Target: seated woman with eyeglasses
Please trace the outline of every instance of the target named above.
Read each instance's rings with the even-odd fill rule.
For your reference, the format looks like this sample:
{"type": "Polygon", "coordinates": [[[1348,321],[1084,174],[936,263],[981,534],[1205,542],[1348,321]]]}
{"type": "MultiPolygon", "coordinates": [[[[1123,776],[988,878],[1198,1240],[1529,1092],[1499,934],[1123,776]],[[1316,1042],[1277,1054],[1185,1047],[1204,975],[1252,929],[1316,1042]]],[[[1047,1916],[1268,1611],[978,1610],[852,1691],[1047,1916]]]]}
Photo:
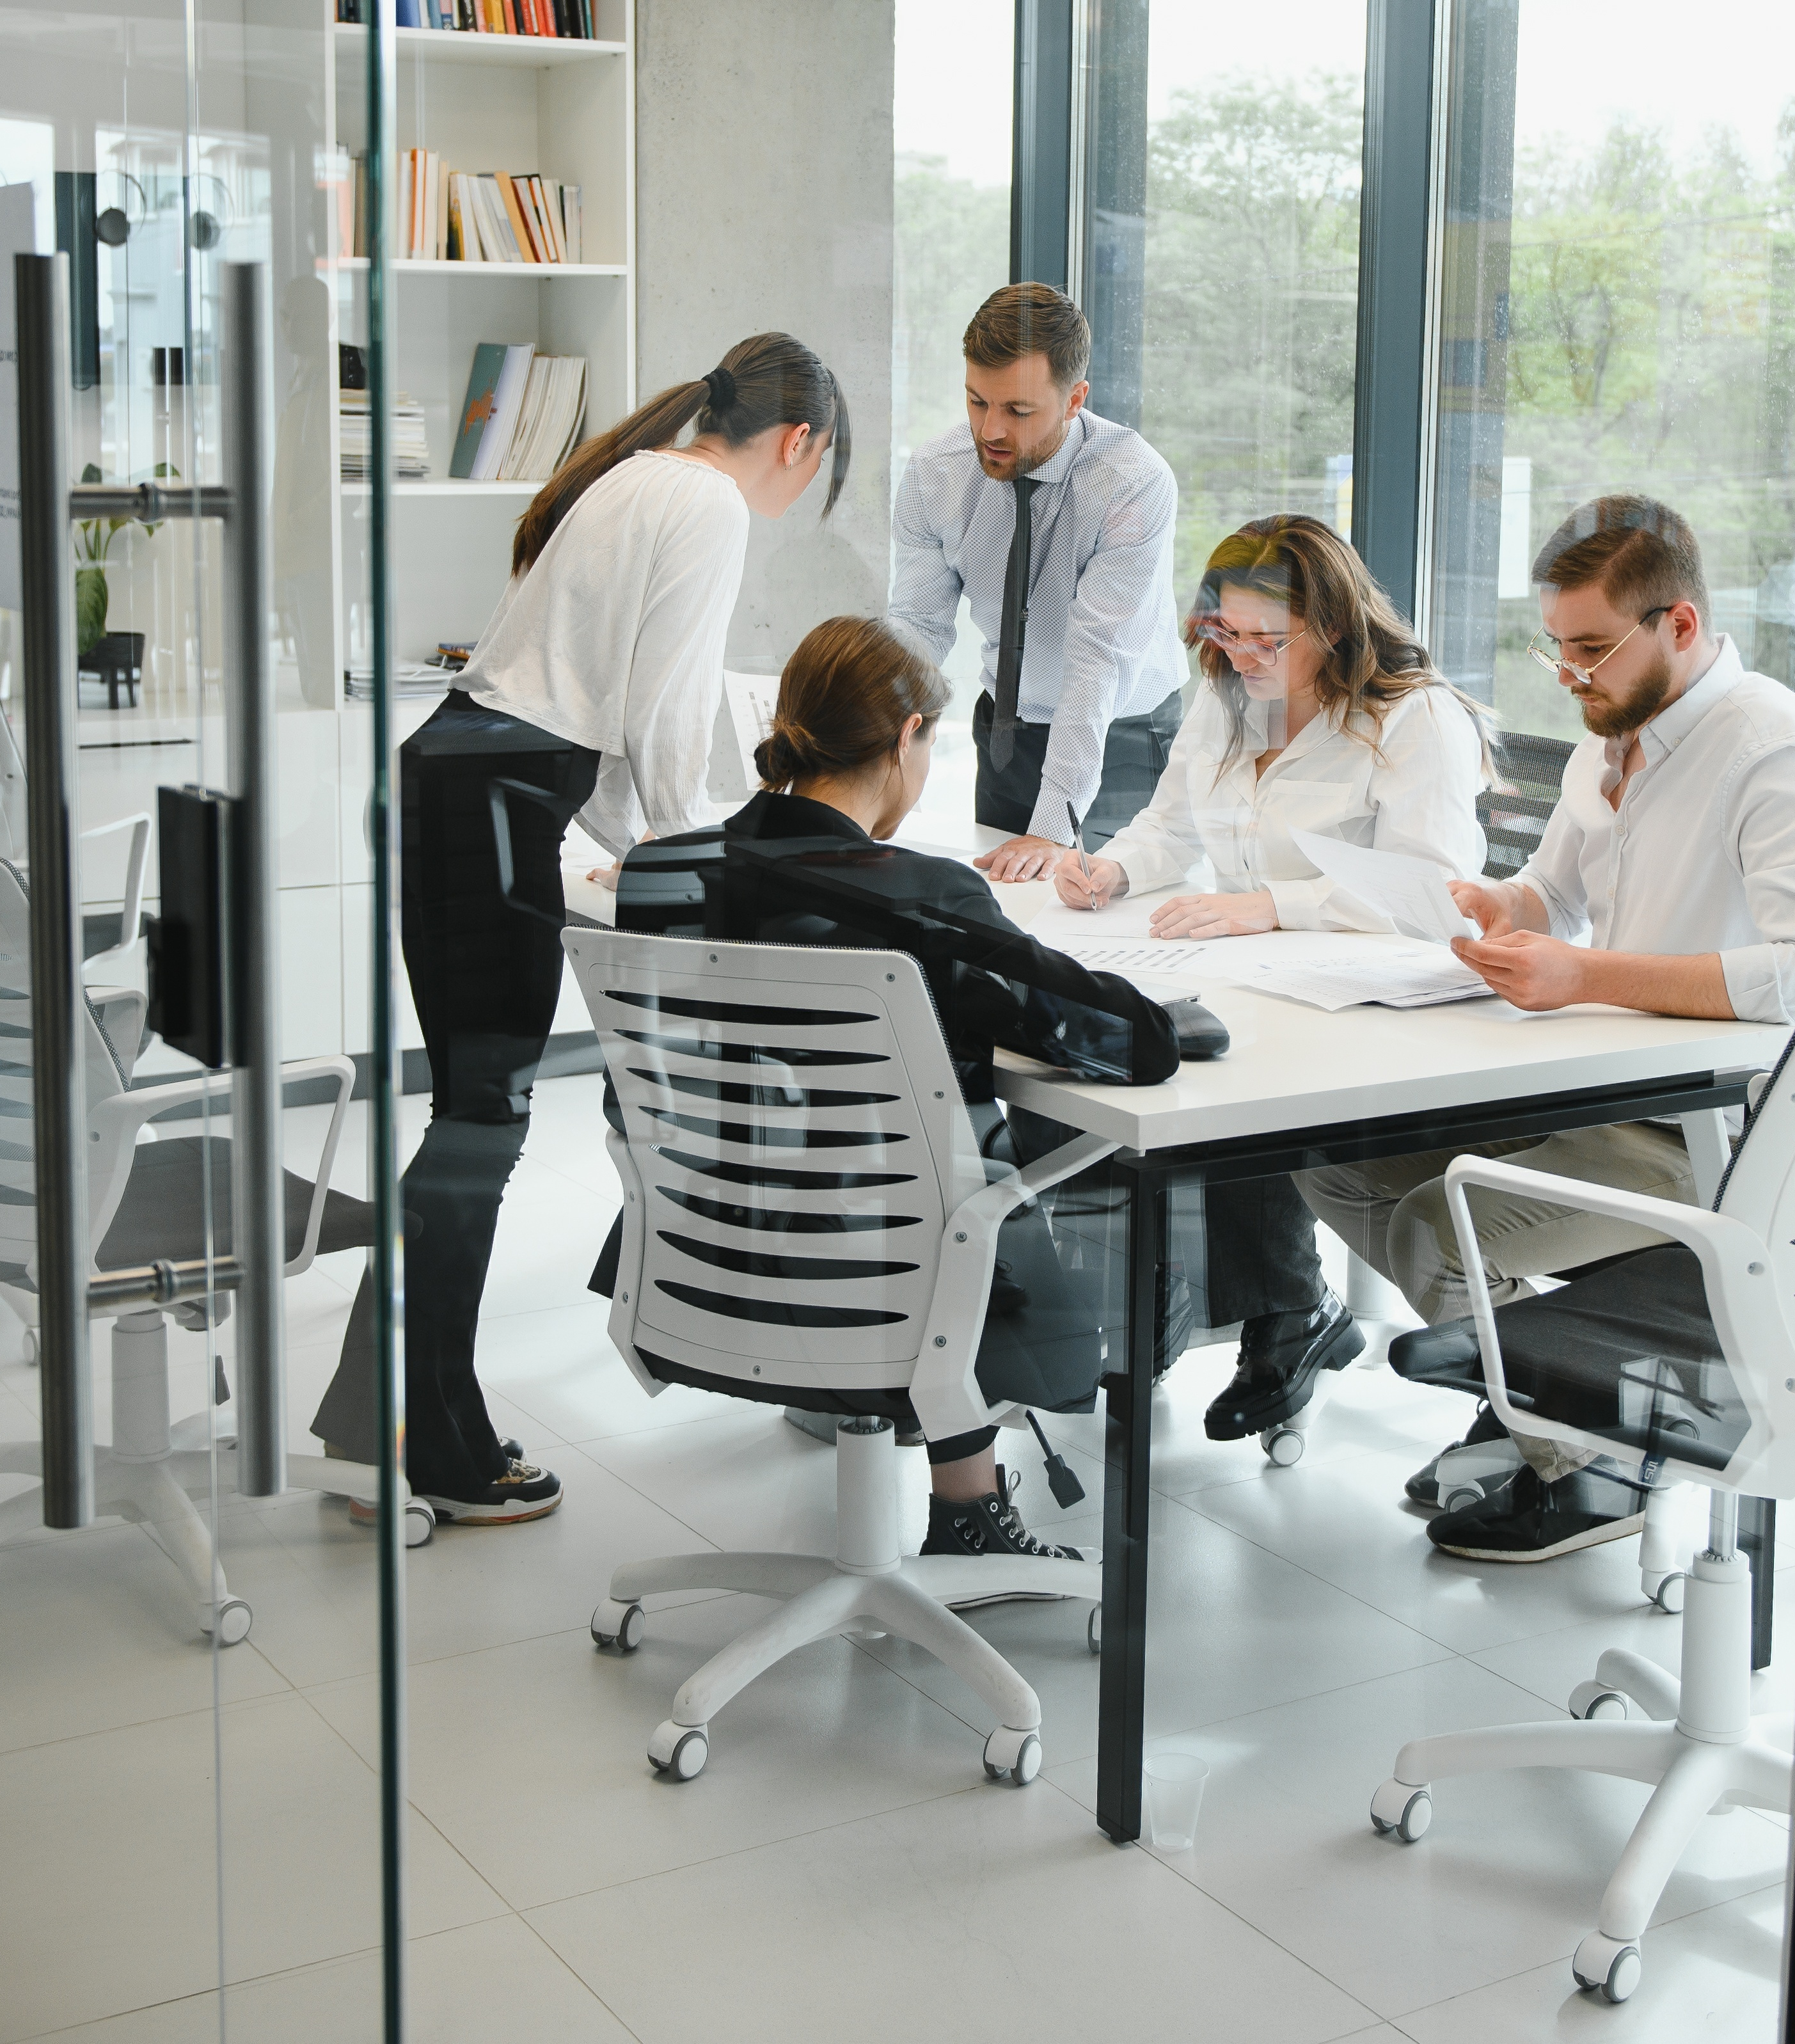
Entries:
{"type": "MultiPolygon", "coordinates": [[[[1215,548],[1185,632],[1198,652],[1202,677],[1152,801],[1092,860],[1088,879],[1074,853],[1059,862],[1054,878],[1061,899],[1082,909],[1195,878],[1197,890],[1171,895],[1151,916],[1151,930],[1162,938],[1211,939],[1275,930],[1389,931],[1390,923],[1317,871],[1293,842],[1297,831],[1434,861],[1448,879],[1474,879],[1486,855],[1474,799],[1489,775],[1489,751],[1478,707],[1448,684],[1348,544],[1318,520],[1296,514],[1251,521],[1215,548]]],[[[1207,1326],[1243,1322],[1237,1373],[1205,1416],[1209,1437],[1234,1439],[1271,1427],[1306,1404],[1320,1370],[1343,1367],[1364,1346],[1350,1315],[1322,1282],[1310,1212],[1287,1177],[1247,1181],[1211,1200],[1205,1243],[1183,1254],[1186,1274],[1207,1272],[1206,1299],[1189,1309],[1207,1326]]]]}

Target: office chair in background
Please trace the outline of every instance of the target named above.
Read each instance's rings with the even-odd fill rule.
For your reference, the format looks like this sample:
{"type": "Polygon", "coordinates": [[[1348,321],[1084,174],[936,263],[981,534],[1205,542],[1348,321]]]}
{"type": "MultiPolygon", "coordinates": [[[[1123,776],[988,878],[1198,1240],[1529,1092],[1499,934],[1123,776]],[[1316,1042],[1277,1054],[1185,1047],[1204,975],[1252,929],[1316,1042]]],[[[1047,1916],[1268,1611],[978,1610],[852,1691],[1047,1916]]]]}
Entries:
{"type": "MultiPolygon", "coordinates": [[[[680,1382],[778,1406],[855,1393],[907,1393],[927,1433],[943,1439],[1021,1415],[986,1405],[974,1373],[1001,1222],[1030,1198],[1112,1153],[1115,1143],[1081,1136],[1024,1171],[990,1184],[922,973],[908,954],[693,940],[569,928],[563,939],[592,1016],[628,1132],[607,1138],[624,1188],[623,1238],[609,1331],[648,1394],[680,1382]]],[[[782,1608],[737,1637],[683,1684],[648,1749],[656,1770],[689,1780],[705,1764],[711,1719],[755,1677],[805,1642],[840,1633],[890,1632],[924,1647],[975,1688],[999,1719],[983,1750],[986,1773],[1026,1785],[1041,1765],[1039,1700],[1020,1674],[947,1605],[955,1597],[1020,1593],[1099,1600],[1101,1572],[1096,1562],[902,1555],[899,1551],[894,1426],[889,1418],[844,1420],[837,1434],[837,1542],[835,1556],[703,1553],[620,1566],[591,1621],[595,1642],[628,1653],[641,1643],[646,1595],[703,1588],[777,1598],[782,1608]]]]}
{"type": "Polygon", "coordinates": [[[1620,2002],[1641,1978],[1640,1941],[1666,1881],[1705,1815],[1737,1805],[1788,1812],[1795,1716],[1752,1715],[1752,1580],[1738,1536],[1740,1499],[1795,1496],[1795,1037],[1771,1074],[1753,1081],[1753,1117],[1710,1210],[1518,1168],[1501,1160],[1461,1157],[1447,1171],[1447,1196],[1470,1285],[1488,1397],[1503,1424],[1612,1457],[1649,1490],[1669,1480],[1698,1483],[1711,1492],[1708,1544],[1686,1570],[1680,1680],[1631,1650],[1609,1649],[1570,1698],[1573,1722],[1512,1724],[1409,1742],[1370,1805],[1374,1827],[1413,1843],[1429,1827],[1434,1778],[1512,1767],[1568,1767],[1647,1781],[1654,1789],[1572,1963],[1578,1984],[1620,2002]],[[1500,1187],[1650,1227],[1671,1239],[1548,1294],[1492,1311],[1466,1188],[1500,1187]]]}
{"type": "MultiPolygon", "coordinates": [[[[97,1243],[95,1274],[231,1253],[231,1143],[229,1136],[165,1135],[145,1141],[152,1120],[209,1099],[229,1114],[230,1075],[203,1071],[137,1088],[128,1082],[144,1027],[144,995],[113,989],[104,1009],[90,990],[82,1021],[88,1144],[89,1241],[97,1243]]],[[[95,1508],[151,1525],[196,1600],[200,1630],[229,1646],[247,1636],[253,1616],[248,1602],[231,1594],[215,1557],[212,1531],[188,1493],[209,1488],[213,1420],[207,1412],[171,1424],[166,1312],[153,1307],[116,1315],[111,1343],[113,1440],[94,1454],[95,1508]]],[[[29,1352],[35,1355],[36,1294],[31,1272],[37,1235],[32,1095],[32,1017],[28,890],[20,869],[0,859],[0,1114],[10,1133],[0,1150],[0,1291],[26,1323],[29,1352]]],[[[302,1060],[283,1067],[283,1085],[329,1080],[336,1095],[315,1182],[284,1173],[286,1276],[300,1274],[320,1253],[369,1243],[373,1210],[328,1185],[355,1074],[350,1059],[339,1056],[302,1060]]],[[[285,1476],[290,1487],[375,1500],[379,1480],[376,1469],[322,1456],[289,1455],[285,1476]]],[[[229,1312],[229,1294],[181,1301],[167,1309],[183,1327],[207,1333],[229,1312]]],[[[31,1489],[0,1503],[0,1537],[39,1523],[40,1493],[31,1489]]],[[[37,1444],[0,1445],[0,1474],[41,1476],[37,1444]]],[[[408,1545],[427,1537],[434,1517],[421,1499],[406,1503],[408,1545]]],[[[221,1480],[233,1473],[233,1437],[221,1432],[218,1443],[221,1480]]]]}

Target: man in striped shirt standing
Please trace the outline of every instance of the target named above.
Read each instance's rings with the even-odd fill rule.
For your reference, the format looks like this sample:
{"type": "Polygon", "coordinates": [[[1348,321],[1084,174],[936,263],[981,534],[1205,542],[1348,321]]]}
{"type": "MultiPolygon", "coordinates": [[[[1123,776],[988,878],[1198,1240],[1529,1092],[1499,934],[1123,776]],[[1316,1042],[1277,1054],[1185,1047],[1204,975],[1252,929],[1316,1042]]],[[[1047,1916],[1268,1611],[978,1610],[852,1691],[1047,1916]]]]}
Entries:
{"type": "Polygon", "coordinates": [[[984,641],[982,693],[974,711],[978,821],[1011,832],[1007,842],[975,862],[997,882],[1039,878],[1073,840],[1069,807],[1094,850],[1150,801],[1182,719],[1180,691],[1188,675],[1171,577],[1177,487],[1169,465],[1135,432],[1086,409],[1090,330],[1078,306],[1051,286],[1025,282],[993,294],[965,332],[968,428],[956,427],[913,453],[894,506],[895,572],[889,614],[943,661],[954,644],[961,594],[984,641]]]}

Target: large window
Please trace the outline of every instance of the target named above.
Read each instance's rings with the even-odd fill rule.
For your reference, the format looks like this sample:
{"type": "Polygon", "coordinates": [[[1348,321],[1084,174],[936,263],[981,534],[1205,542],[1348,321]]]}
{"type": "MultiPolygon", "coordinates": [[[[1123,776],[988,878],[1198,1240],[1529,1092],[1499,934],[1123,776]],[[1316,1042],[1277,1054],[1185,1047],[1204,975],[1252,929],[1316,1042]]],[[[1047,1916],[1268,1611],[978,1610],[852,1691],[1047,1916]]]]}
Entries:
{"type": "Polygon", "coordinates": [[[1088,131],[1081,299],[1093,320],[1097,345],[1092,403],[1138,428],[1173,466],[1180,491],[1176,574],[1180,597],[1188,596],[1214,544],[1247,518],[1284,509],[1305,512],[1350,528],[1366,14],[1361,0],[1292,0],[1278,10],[1275,33],[1253,11],[1162,0],[1151,7],[1093,9],[1087,59],[1088,131]]]}
{"type": "Polygon", "coordinates": [[[1597,494],[1637,490],[1666,501],[1689,518],[1701,538],[1719,628],[1734,636],[1747,665],[1795,682],[1795,461],[1790,440],[1795,384],[1795,15],[1785,0],[1732,0],[1693,22],[1687,7],[1647,0],[1626,10],[1624,34],[1611,0],[1459,0],[1451,25],[1429,621],[1432,646],[1451,678],[1495,707],[1505,725],[1571,736],[1582,727],[1561,690],[1524,655],[1538,617],[1528,576],[1534,551],[1570,509],[1597,494]]]}

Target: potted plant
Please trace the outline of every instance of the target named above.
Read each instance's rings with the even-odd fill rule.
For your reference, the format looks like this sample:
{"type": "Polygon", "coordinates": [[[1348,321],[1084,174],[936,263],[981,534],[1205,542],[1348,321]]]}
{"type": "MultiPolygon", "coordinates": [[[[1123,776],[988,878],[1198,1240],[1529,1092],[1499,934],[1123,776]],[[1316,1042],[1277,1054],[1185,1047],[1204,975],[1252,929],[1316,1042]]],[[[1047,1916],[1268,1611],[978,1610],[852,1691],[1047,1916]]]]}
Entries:
{"type": "MultiPolygon", "coordinates": [[[[136,521],[118,517],[78,521],[75,584],[78,671],[106,684],[109,708],[117,709],[119,689],[124,687],[134,705],[135,690],[141,675],[144,634],[138,632],[109,632],[106,628],[110,601],[108,560],[111,544],[121,528],[136,521]]],[[[159,463],[150,473],[156,480],[178,476],[179,471],[167,463],[159,463]]],[[[83,468],[81,482],[90,484],[103,481],[100,469],[91,462],[83,468]]],[[[146,524],[145,535],[154,536],[160,523],[146,524]]]]}

